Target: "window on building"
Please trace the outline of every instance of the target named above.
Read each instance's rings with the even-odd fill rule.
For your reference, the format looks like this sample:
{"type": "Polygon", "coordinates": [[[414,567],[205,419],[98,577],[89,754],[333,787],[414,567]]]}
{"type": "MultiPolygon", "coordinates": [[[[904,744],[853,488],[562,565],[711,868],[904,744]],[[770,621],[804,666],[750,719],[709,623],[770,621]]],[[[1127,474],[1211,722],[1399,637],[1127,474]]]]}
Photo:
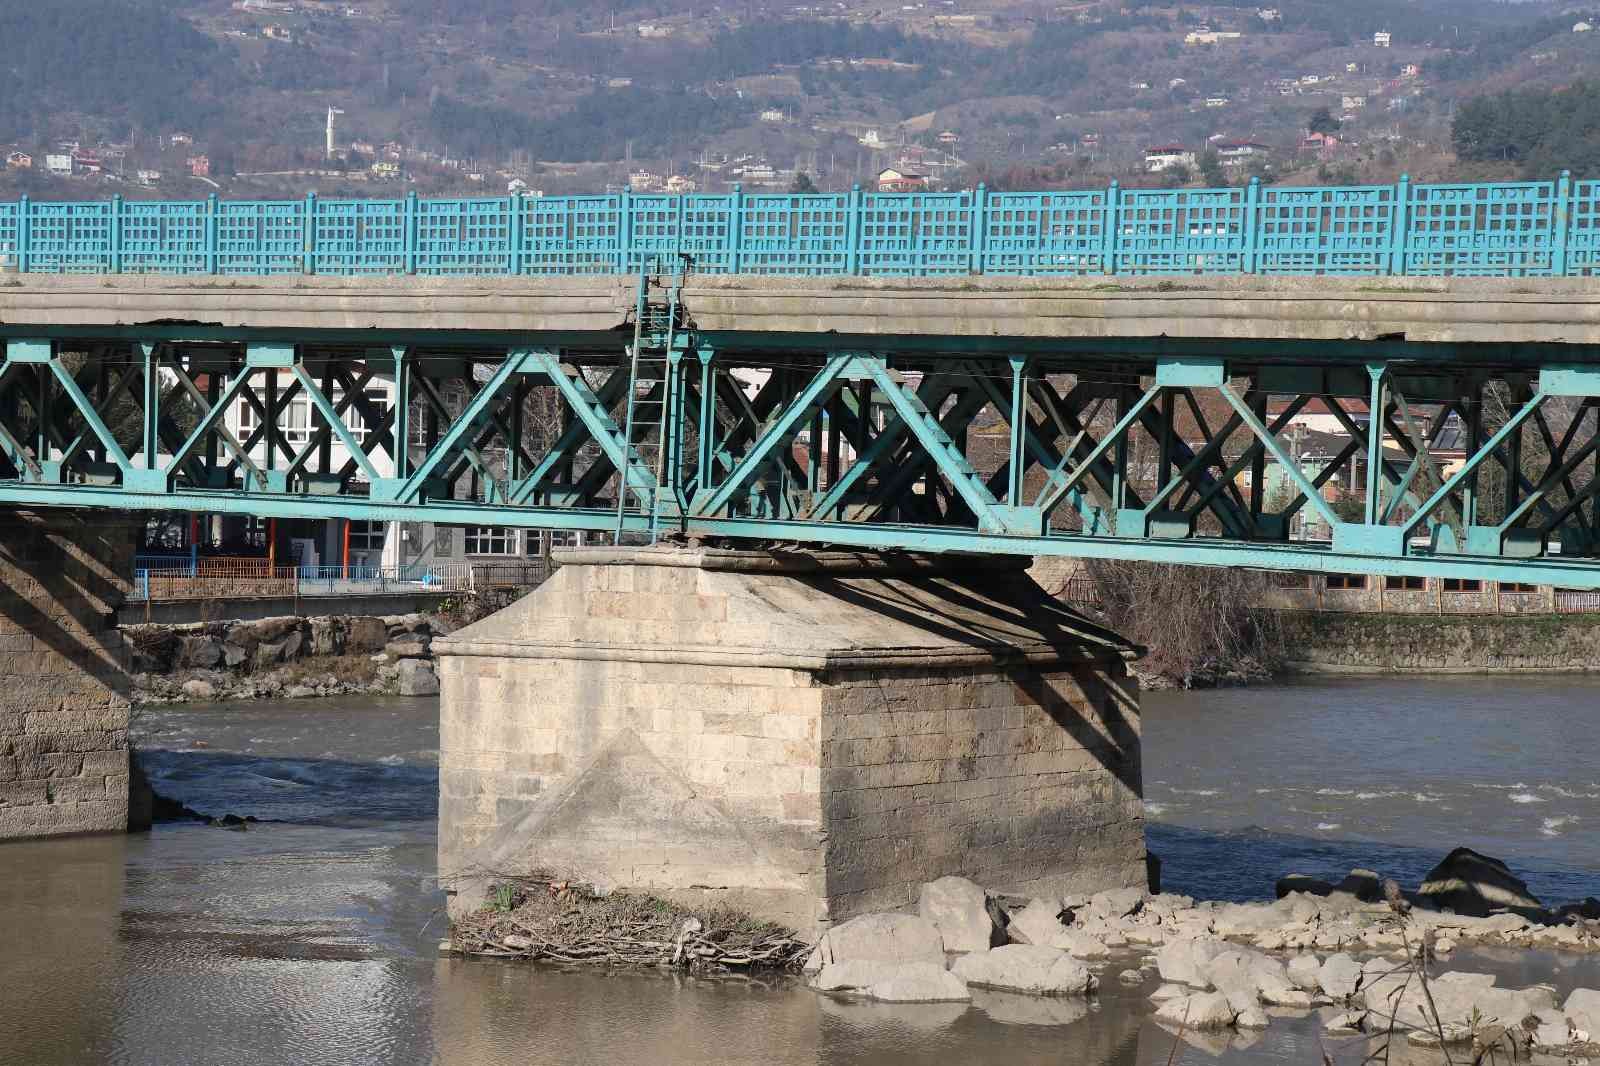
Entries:
{"type": "Polygon", "coordinates": [[[1426,589],[1426,578],[1410,576],[1390,576],[1385,578],[1385,590],[1418,591],[1426,589]]]}
{"type": "Polygon", "coordinates": [[[248,398],[241,397],[238,403],[238,416],[237,421],[240,430],[246,435],[254,431],[260,423],[256,409],[248,398]]]}
{"type": "Polygon", "coordinates": [[[1482,582],[1477,579],[1444,578],[1443,583],[1443,592],[1479,592],[1482,588],[1482,582]]]}
{"type": "Polygon", "coordinates": [[[310,441],[312,431],[310,398],[300,396],[294,398],[280,411],[279,424],[285,442],[295,445],[302,445],[310,441]]]}
{"type": "Polygon", "coordinates": [[[1532,593],[1537,591],[1537,586],[1532,584],[1524,583],[1501,582],[1498,589],[1503,593],[1532,593]]]}
{"type": "Polygon", "coordinates": [[[1326,588],[1330,590],[1363,590],[1367,588],[1367,575],[1340,573],[1328,573],[1326,577],[1326,588]]]}
{"type": "Polygon", "coordinates": [[[492,556],[508,556],[518,554],[518,531],[503,527],[467,527],[465,534],[465,550],[467,555],[492,556]]]}
{"type": "Polygon", "coordinates": [[[351,521],[349,533],[349,544],[352,551],[382,551],[385,541],[386,523],[371,521],[351,521]]]}
{"type": "Polygon", "coordinates": [[[266,518],[251,516],[246,519],[243,537],[245,543],[253,547],[266,548],[269,522],[266,518]]]}

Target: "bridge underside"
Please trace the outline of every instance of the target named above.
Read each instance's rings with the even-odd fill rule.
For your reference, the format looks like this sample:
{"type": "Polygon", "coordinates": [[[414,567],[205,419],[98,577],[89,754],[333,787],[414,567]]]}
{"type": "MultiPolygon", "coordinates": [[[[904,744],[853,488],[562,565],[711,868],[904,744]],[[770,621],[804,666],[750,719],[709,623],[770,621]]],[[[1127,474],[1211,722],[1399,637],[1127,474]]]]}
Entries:
{"type": "MultiPolygon", "coordinates": [[[[1527,329],[1528,343],[1457,338],[1436,328],[1387,333],[1369,306],[1323,299],[1324,317],[1349,316],[1343,338],[1330,329],[1209,326],[1232,295],[1212,293],[1195,320],[1151,318],[1152,327],[1111,337],[1035,327],[1022,295],[999,292],[986,323],[1011,332],[875,332],[868,300],[804,330],[803,293],[765,317],[728,310],[731,294],[673,290],[673,320],[641,334],[639,366],[629,366],[634,324],[603,294],[563,296],[571,313],[528,314],[525,328],[429,328],[409,315],[303,328],[169,320],[125,325],[106,315],[12,314],[0,326],[0,503],[17,508],[98,508],[560,528],[925,551],[969,551],[1600,586],[1600,340],[1559,325],[1527,329]],[[1331,428],[1313,448],[1288,428],[1310,408],[1331,428]]],[[[1075,291],[1101,308],[1095,332],[1134,306],[1178,299],[1157,285],[1106,309],[1107,294],[1075,291]]],[[[1425,321],[1425,298],[1396,296],[1425,321]]]]}

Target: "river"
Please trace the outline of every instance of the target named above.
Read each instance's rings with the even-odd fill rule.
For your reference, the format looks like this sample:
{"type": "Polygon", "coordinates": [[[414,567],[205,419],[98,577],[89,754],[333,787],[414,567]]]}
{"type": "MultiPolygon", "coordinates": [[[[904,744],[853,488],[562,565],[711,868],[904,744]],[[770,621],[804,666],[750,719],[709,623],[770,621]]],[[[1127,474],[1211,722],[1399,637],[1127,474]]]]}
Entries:
{"type": "MultiPolygon", "coordinates": [[[[899,1007],[830,1001],[793,984],[577,973],[438,956],[443,920],[433,878],[437,748],[436,706],[429,700],[348,699],[148,709],[135,728],[159,790],[203,811],[263,818],[244,833],[178,823],[139,836],[0,845],[0,1064],[448,1064],[460,1066],[635,1062],[673,1066],[709,1063],[1068,1063],[1074,1066],[1161,1066],[1173,1051],[1173,1037],[1147,1019],[1146,988],[1123,989],[1112,972],[1089,1004],[984,994],[973,1006],[899,1007]]],[[[1273,879],[1287,870],[1326,875],[1364,864],[1412,880],[1449,848],[1464,843],[1505,858],[1548,900],[1600,893],[1600,770],[1595,761],[1600,682],[1574,679],[1407,679],[1290,685],[1206,693],[1149,693],[1145,700],[1145,768],[1152,849],[1162,855],[1167,889],[1237,899],[1270,896],[1273,879]]],[[[1289,1019],[1205,1049],[1183,1048],[1178,1062],[1308,1064],[1320,1061],[1315,1023],[1289,1019]]],[[[1496,970],[1510,980],[1600,985],[1600,963],[1547,956],[1461,952],[1455,967],[1496,970]]]]}

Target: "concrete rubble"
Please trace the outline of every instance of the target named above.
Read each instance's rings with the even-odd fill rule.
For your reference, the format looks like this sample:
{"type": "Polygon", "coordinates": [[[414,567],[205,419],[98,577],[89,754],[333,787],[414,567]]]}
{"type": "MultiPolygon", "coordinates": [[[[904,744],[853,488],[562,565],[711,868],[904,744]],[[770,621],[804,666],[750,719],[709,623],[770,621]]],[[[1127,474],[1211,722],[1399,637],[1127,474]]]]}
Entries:
{"type": "MultiPolygon", "coordinates": [[[[1547,911],[1497,860],[1454,853],[1444,867],[1484,869],[1506,899],[1533,906],[1478,915],[1432,910],[1429,895],[1411,892],[1395,903],[1385,898],[1383,881],[1370,871],[1356,871],[1339,883],[1320,882],[1325,895],[1293,890],[1275,903],[1211,903],[1126,889],[1064,900],[997,896],[968,880],[948,877],[924,885],[918,916],[885,913],[858,917],[825,933],[806,968],[809,982],[820,992],[884,1000],[912,988],[927,998],[957,999],[950,983],[932,981],[928,969],[936,962],[982,1008],[1013,1016],[1038,1024],[1070,1024],[1086,1011],[1042,1004],[1090,996],[1105,978],[1137,986],[1154,970],[1162,982],[1150,995],[1157,1021],[1203,1044],[1209,1033],[1267,1028],[1273,1017],[1315,1012],[1325,1031],[1395,1041],[1425,1056],[1443,1045],[1514,1045],[1519,1052],[1600,1053],[1600,990],[1578,988],[1561,1001],[1552,986],[1501,987],[1493,975],[1445,969],[1438,950],[1441,943],[1600,950],[1600,929],[1581,916],[1583,905],[1547,911]],[[991,947],[985,939],[1002,937],[1011,942],[991,947]]],[[[1470,873],[1455,890],[1476,894],[1470,873]]]]}

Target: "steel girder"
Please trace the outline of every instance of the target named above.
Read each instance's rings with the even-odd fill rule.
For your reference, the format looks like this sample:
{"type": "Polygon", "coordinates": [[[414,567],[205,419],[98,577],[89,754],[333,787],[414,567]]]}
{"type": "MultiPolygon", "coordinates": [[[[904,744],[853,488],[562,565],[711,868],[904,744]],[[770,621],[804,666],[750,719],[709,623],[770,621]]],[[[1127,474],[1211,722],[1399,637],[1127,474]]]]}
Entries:
{"type": "Polygon", "coordinates": [[[623,508],[623,530],[888,548],[1012,552],[1395,574],[1431,574],[1600,588],[1600,370],[1586,363],[1441,364],[1375,359],[1356,373],[1230,355],[1160,354],[1110,370],[1104,357],[963,350],[942,359],[867,348],[720,349],[689,331],[652,379],[637,384],[666,414],[624,439],[629,378],[621,352],[471,338],[455,349],[437,342],[372,346],[362,337],[183,340],[131,329],[127,337],[9,337],[0,369],[0,502],[17,507],[80,507],[615,530],[620,478],[636,506],[623,508]],[[1313,406],[1333,432],[1309,447],[1294,428],[1313,406]],[[660,449],[661,470],[640,460],[641,450],[660,449]]]}

